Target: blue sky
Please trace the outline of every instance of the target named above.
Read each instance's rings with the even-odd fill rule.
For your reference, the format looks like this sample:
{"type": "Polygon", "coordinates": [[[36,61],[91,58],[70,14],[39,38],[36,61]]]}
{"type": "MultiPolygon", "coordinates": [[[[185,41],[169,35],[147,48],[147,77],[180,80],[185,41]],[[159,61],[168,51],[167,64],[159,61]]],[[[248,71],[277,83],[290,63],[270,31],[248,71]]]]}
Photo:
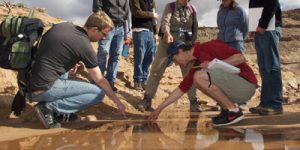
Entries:
{"type": "MultiPolygon", "coordinates": [[[[30,7],[41,7],[46,8],[47,13],[52,16],[56,17],[60,17],[68,21],[74,22],[78,24],[83,24],[86,18],[92,11],[92,0],[46,0],[32,0],[7,0],[13,3],[21,2],[30,7]]],[[[220,1],[214,0],[191,0],[191,3],[195,5],[198,13],[197,13],[200,26],[216,26],[216,17],[211,17],[216,15],[220,1]]],[[[282,9],[287,10],[296,8],[300,8],[300,0],[280,0],[282,9]]],[[[161,14],[164,8],[165,4],[175,0],[155,0],[158,4],[158,12],[161,14]]],[[[236,0],[240,5],[247,10],[248,6],[248,0],[236,0]]]]}

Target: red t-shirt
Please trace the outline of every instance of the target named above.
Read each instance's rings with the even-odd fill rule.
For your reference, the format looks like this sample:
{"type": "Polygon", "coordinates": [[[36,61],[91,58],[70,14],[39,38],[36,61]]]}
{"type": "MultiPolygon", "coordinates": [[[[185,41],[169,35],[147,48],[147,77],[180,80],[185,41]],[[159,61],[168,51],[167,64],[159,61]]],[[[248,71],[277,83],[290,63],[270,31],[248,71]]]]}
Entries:
{"type": "MultiPolygon", "coordinates": [[[[215,58],[222,60],[227,58],[235,54],[236,54],[240,53],[235,49],[231,47],[223,42],[219,40],[212,40],[212,41],[201,44],[199,43],[195,43],[193,56],[195,56],[198,60],[201,63],[205,61],[210,61],[214,59],[215,58]]],[[[251,83],[257,86],[257,80],[252,69],[245,63],[243,63],[236,66],[240,69],[240,71],[239,75],[251,83]]],[[[194,74],[197,69],[192,68],[189,72],[188,74],[180,84],[179,87],[183,92],[187,92],[192,85],[193,83],[193,78],[194,74]]]]}

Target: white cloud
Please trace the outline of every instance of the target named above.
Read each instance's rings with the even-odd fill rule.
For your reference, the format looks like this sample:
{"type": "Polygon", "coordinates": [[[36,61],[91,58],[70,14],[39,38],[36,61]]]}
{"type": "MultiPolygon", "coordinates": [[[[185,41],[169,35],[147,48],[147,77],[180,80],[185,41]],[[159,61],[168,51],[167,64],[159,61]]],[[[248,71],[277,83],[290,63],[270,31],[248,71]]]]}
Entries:
{"type": "Polygon", "coordinates": [[[281,6],[283,10],[288,10],[293,9],[300,8],[300,0],[280,0],[281,6]]]}
{"type": "MultiPolygon", "coordinates": [[[[14,3],[19,2],[24,3],[31,7],[37,6],[38,7],[44,7],[50,15],[56,17],[60,17],[66,20],[78,23],[83,24],[85,20],[90,14],[92,11],[92,0],[46,0],[31,0],[9,0],[14,3]]],[[[212,0],[191,0],[191,3],[195,5],[197,10],[198,19],[201,26],[216,26],[216,16],[218,8],[220,4],[220,1],[212,0]]],[[[300,0],[280,0],[283,10],[293,9],[296,8],[300,8],[300,0]]],[[[157,9],[161,16],[164,8],[166,4],[175,0],[156,0],[157,4],[157,9]]],[[[237,0],[238,3],[247,11],[249,0],[237,0]]]]}

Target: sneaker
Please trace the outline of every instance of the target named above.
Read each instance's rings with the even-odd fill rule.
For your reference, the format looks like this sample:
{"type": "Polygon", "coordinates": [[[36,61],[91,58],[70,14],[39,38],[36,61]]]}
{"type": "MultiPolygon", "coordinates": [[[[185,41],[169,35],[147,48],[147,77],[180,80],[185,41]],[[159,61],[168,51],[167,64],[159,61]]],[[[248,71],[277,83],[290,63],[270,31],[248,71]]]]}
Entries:
{"type": "Polygon", "coordinates": [[[221,109],[220,114],[215,117],[212,118],[213,123],[214,122],[220,119],[221,118],[222,118],[226,115],[228,110],[223,108],[219,108],[221,109]]]}
{"type": "Polygon", "coordinates": [[[258,110],[258,114],[261,115],[275,115],[282,114],[283,113],[283,109],[281,108],[276,109],[272,108],[262,108],[258,110]]]}
{"type": "Polygon", "coordinates": [[[38,103],[38,104],[34,106],[36,107],[34,109],[37,117],[46,129],[53,128],[59,128],[61,127],[60,123],[57,122],[54,117],[53,112],[51,109],[47,108],[47,107],[45,103],[38,103]]]}
{"type": "Polygon", "coordinates": [[[64,123],[71,122],[79,120],[80,117],[76,114],[74,113],[66,114],[62,114],[58,115],[55,113],[54,112],[55,119],[57,122],[64,123]]]}
{"type": "Polygon", "coordinates": [[[244,118],[244,116],[240,108],[238,112],[234,112],[226,110],[223,110],[223,113],[220,113],[220,115],[216,117],[215,116],[212,120],[212,124],[214,127],[225,126],[230,125],[236,123],[240,121],[244,118]]]}
{"type": "Polygon", "coordinates": [[[249,109],[249,112],[253,114],[258,114],[260,109],[264,108],[263,107],[259,105],[258,106],[252,107],[249,109]]]}
{"type": "Polygon", "coordinates": [[[145,95],[143,100],[137,105],[137,109],[141,111],[142,112],[148,111],[152,111],[155,110],[151,107],[152,101],[152,99],[145,95]]]}
{"type": "Polygon", "coordinates": [[[137,90],[143,90],[141,83],[142,82],[134,81],[134,89],[137,90]]]}

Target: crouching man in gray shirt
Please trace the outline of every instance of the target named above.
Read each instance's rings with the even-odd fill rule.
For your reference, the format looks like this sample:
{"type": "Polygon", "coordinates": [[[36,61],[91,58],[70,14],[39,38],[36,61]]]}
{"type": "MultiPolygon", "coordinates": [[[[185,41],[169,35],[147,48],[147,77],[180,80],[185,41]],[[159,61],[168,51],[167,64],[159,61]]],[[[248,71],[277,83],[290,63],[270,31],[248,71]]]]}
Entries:
{"type": "Polygon", "coordinates": [[[114,25],[110,18],[104,12],[97,12],[91,15],[90,15],[83,28],[69,23],[61,23],[53,26],[43,37],[37,51],[35,63],[34,62],[30,76],[30,98],[38,103],[35,107],[35,111],[39,120],[41,121],[45,128],[51,128],[60,127],[60,120],[70,118],[75,113],[93,104],[101,102],[105,94],[115,103],[122,114],[125,118],[124,106],[112,90],[109,83],[103,76],[98,66],[97,61],[96,52],[94,51],[90,42],[95,42],[106,37],[114,25]],[[97,85],[79,81],[67,80],[68,72],[80,61],[82,61],[86,67],[90,76],[97,85]]]}

